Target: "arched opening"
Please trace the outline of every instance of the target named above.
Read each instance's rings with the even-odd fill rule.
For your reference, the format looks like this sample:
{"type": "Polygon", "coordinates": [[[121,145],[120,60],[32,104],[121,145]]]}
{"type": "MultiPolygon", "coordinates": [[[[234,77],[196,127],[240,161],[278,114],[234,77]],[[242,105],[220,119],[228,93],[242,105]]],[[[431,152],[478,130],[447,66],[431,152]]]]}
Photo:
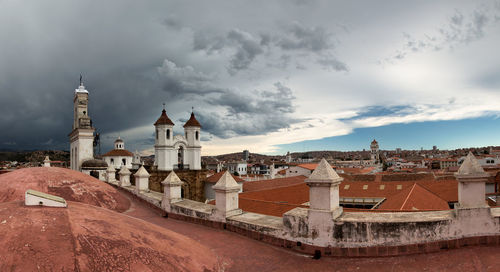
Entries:
{"type": "Polygon", "coordinates": [[[110,161],[113,166],[114,164],[114,159],[112,158],[111,157],[110,161]]]}
{"type": "Polygon", "coordinates": [[[170,131],[171,130],[167,129],[166,134],[166,138],[169,139],[170,139],[170,131]]]}
{"type": "Polygon", "coordinates": [[[197,141],[199,137],[199,133],[197,130],[195,133],[195,138],[197,141]]]}
{"type": "Polygon", "coordinates": [[[156,129],[156,140],[158,140],[158,135],[159,133],[158,129],[156,129]]]}
{"type": "Polygon", "coordinates": [[[178,169],[183,169],[184,165],[183,166],[184,158],[184,150],[183,146],[180,146],[178,150],[178,169]]]}
{"type": "Polygon", "coordinates": [[[122,164],[124,165],[128,164],[126,162],[126,159],[122,159],[122,164]]]}

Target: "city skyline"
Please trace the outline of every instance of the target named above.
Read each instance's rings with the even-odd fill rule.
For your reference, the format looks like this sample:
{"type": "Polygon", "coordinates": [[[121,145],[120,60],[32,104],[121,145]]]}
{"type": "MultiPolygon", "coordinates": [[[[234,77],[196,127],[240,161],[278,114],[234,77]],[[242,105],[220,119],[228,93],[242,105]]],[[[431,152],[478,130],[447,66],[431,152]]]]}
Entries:
{"type": "Polygon", "coordinates": [[[500,40],[500,6],[499,1],[452,1],[405,3],[398,1],[344,3],[325,1],[260,2],[253,4],[241,1],[204,3],[165,1],[146,4],[132,2],[108,2],[95,5],[86,2],[68,3],[62,1],[44,2],[0,2],[0,41],[2,52],[0,67],[1,116],[0,124],[5,130],[0,136],[0,149],[69,149],[67,134],[71,131],[73,90],[77,87],[79,75],[83,73],[83,83],[89,91],[89,114],[103,141],[102,153],[112,148],[113,141],[119,135],[125,139],[126,148],[151,154],[154,141],[154,121],[159,117],[164,103],[176,133],[182,133],[182,124],[189,118],[192,108],[201,124],[202,155],[214,155],[249,150],[256,153],[283,154],[289,151],[326,150],[366,150],[373,137],[381,143],[381,149],[429,149],[436,145],[441,149],[497,145],[498,124],[500,84],[497,48],[500,40]]]}

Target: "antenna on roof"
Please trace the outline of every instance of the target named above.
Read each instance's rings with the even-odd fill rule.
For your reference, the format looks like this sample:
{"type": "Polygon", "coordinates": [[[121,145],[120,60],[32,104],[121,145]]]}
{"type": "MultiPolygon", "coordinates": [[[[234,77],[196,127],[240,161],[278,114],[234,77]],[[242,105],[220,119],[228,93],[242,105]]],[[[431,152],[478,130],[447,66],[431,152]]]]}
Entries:
{"type": "Polygon", "coordinates": [[[80,72],[80,86],[83,86],[82,81],[82,75],[80,72]]]}
{"type": "Polygon", "coordinates": [[[194,113],[194,106],[192,106],[192,113],[194,113]]]}

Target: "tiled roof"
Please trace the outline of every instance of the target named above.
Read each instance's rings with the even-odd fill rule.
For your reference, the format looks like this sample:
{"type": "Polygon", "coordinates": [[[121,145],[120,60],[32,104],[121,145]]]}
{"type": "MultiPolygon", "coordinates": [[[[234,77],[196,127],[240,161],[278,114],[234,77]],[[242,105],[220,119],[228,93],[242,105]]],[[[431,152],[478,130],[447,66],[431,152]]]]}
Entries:
{"type": "Polygon", "coordinates": [[[314,170],[317,167],[318,163],[304,163],[306,164],[302,164],[296,165],[299,167],[310,170],[314,170]]]}
{"type": "MultiPolygon", "coordinates": [[[[206,179],[206,182],[213,183],[217,183],[222,176],[226,171],[222,171],[220,172],[215,174],[211,176],[206,179]]],[[[237,182],[244,182],[244,180],[237,176],[231,174],[231,175],[235,180],[237,182]]]]}
{"type": "MultiPolygon", "coordinates": [[[[339,193],[340,197],[349,198],[385,198],[388,200],[407,190],[411,189],[416,182],[422,189],[416,189],[420,191],[425,190],[446,202],[458,202],[458,188],[457,181],[449,179],[446,180],[404,181],[376,182],[376,181],[367,182],[351,181],[343,181],[339,186],[339,193]]],[[[309,201],[309,188],[306,184],[301,182],[294,185],[278,187],[268,189],[245,192],[239,194],[240,203],[240,208],[246,211],[278,216],[282,216],[278,213],[284,210],[288,211],[309,201]]],[[[427,207],[425,197],[422,201],[422,205],[414,206],[423,210],[434,210],[434,204],[427,207]]],[[[418,200],[421,193],[418,193],[413,199],[418,200]]],[[[444,206],[441,201],[441,207],[448,210],[448,205],[444,206]]]]}
{"type": "Polygon", "coordinates": [[[189,120],[185,123],[183,127],[201,127],[200,123],[196,120],[194,113],[192,112],[189,120]]]}
{"type": "Polygon", "coordinates": [[[369,173],[375,169],[375,167],[366,167],[364,168],[338,168],[336,169],[344,171],[344,173],[353,174],[365,174],[369,173]]]}
{"type": "Polygon", "coordinates": [[[243,183],[243,192],[257,191],[261,190],[265,190],[275,188],[284,187],[292,185],[304,183],[304,181],[306,177],[301,175],[300,176],[296,176],[284,178],[270,179],[268,180],[250,181],[243,183]]]}
{"type": "Polygon", "coordinates": [[[171,125],[173,126],[174,124],[169,118],[166,113],[166,109],[162,110],[162,113],[158,120],[154,123],[155,127],[157,125],[171,125]]]}
{"type": "Polygon", "coordinates": [[[413,186],[408,187],[397,194],[392,196],[388,199],[382,203],[379,209],[402,210],[444,210],[449,209],[448,203],[444,200],[438,196],[421,186],[414,182],[413,186]]]}
{"type": "Polygon", "coordinates": [[[128,156],[133,157],[133,153],[130,152],[130,151],[123,149],[114,149],[110,151],[103,155],[102,155],[103,157],[118,156],[128,156]]]}

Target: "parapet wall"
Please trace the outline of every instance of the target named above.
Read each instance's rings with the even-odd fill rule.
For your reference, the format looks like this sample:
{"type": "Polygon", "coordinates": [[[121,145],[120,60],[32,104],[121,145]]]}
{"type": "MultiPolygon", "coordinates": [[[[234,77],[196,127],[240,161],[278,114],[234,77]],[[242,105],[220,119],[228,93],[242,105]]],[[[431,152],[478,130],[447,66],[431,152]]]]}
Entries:
{"type": "Polygon", "coordinates": [[[345,212],[335,219],[330,227],[324,230],[325,234],[321,236],[315,237],[309,227],[308,209],[298,208],[286,213],[283,218],[285,235],[304,243],[328,247],[343,247],[347,248],[383,246],[396,246],[409,245],[459,239],[467,237],[486,236],[498,236],[500,232],[500,208],[458,208],[446,211],[418,212],[375,213],[365,212],[345,212]]]}
{"type": "Polygon", "coordinates": [[[369,256],[390,256],[432,252],[472,245],[481,245],[500,246],[500,208],[472,208],[464,209],[458,208],[446,211],[418,212],[375,213],[365,212],[340,212],[339,216],[326,223],[327,228],[323,229],[320,235],[314,234],[309,223],[309,210],[305,208],[296,208],[286,213],[283,218],[247,212],[223,218],[217,215],[217,206],[185,199],[165,205],[162,201],[162,194],[154,191],[142,192],[137,192],[134,187],[120,187],[115,183],[111,183],[124,191],[143,201],[169,218],[186,221],[235,232],[242,235],[274,245],[313,255],[328,256],[348,256],[352,257],[369,256]]]}

